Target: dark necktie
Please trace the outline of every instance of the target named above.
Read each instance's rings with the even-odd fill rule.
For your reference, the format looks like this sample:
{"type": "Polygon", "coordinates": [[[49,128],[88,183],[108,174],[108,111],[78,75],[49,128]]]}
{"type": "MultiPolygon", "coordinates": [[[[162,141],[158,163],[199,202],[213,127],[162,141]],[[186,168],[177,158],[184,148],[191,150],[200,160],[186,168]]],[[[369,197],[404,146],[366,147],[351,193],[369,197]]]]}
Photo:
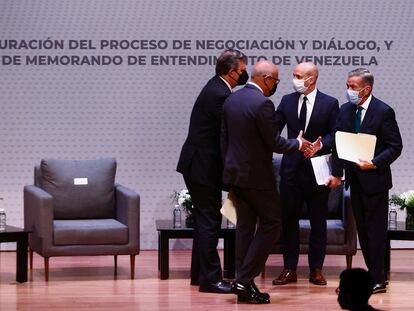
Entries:
{"type": "Polygon", "coordinates": [[[357,109],[355,117],[355,132],[358,133],[359,133],[361,125],[362,114],[362,110],[365,109],[361,106],[360,105],[357,109]]]}
{"type": "Polygon", "coordinates": [[[307,98],[306,95],[303,99],[303,101],[299,116],[299,122],[302,130],[305,132],[306,120],[307,107],[306,102],[307,102],[307,98]]]}

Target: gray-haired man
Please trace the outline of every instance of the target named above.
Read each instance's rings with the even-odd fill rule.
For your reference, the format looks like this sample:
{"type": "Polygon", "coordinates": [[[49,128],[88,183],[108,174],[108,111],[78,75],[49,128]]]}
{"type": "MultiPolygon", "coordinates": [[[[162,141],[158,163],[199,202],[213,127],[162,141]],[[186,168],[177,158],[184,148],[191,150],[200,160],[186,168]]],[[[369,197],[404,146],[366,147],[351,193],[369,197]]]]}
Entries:
{"type": "Polygon", "coordinates": [[[393,186],[390,165],[400,156],[402,149],[402,142],[394,111],[391,107],[372,95],[374,77],[368,69],[358,68],[348,73],[347,86],[347,95],[349,102],[342,105],[337,119],[336,130],[354,133],[363,133],[375,135],[377,139],[373,159],[360,159],[357,163],[340,160],[334,156],[333,175],[330,179],[330,186],[333,187],[340,183],[340,178],[345,168],[345,186],[351,188],[351,201],[356,222],[359,239],[365,262],[375,284],[373,290],[374,294],[386,291],[386,277],[384,271],[385,247],[386,243],[389,189],[393,186]]]}

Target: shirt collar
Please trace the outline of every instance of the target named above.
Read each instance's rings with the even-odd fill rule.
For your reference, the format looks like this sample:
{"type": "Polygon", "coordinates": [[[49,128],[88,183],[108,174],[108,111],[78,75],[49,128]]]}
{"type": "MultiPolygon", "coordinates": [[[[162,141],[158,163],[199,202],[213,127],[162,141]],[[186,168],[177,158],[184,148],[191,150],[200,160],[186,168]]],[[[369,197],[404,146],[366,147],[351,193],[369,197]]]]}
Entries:
{"type": "Polygon", "coordinates": [[[258,89],[264,94],[264,93],[262,89],[259,85],[251,81],[250,81],[246,83],[254,86],[258,89]]]}
{"type": "Polygon", "coordinates": [[[220,76],[219,77],[223,82],[224,80],[224,82],[228,87],[231,92],[232,92],[232,89],[230,85],[225,79],[220,76]]]}
{"type": "Polygon", "coordinates": [[[370,94],[366,101],[361,105],[364,109],[365,110],[367,110],[372,99],[372,94],[370,94]]]}
{"type": "MultiPolygon", "coordinates": [[[[313,105],[315,101],[317,92],[317,88],[314,89],[314,90],[307,95],[306,94],[306,97],[308,101],[311,105],[313,105]]],[[[303,99],[305,96],[304,94],[301,94],[298,101],[303,102],[303,99]]]]}

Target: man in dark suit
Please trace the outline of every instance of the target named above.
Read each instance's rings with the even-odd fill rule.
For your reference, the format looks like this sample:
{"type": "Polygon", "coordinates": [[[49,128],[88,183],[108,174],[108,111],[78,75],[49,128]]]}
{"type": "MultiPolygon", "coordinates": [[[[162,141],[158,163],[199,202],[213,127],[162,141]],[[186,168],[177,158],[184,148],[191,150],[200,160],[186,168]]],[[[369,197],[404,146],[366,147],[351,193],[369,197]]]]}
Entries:
{"type": "Polygon", "coordinates": [[[334,157],[333,174],[329,183],[334,185],[340,183],[340,178],[345,167],[345,188],[350,186],[352,207],[356,222],[360,245],[369,272],[375,284],[372,293],[386,292],[386,279],[384,271],[384,262],[387,232],[387,223],[389,190],[392,186],[392,179],[390,166],[400,155],[403,147],[400,132],[395,117],[395,113],[392,108],[372,95],[374,78],[370,70],[360,68],[349,72],[347,83],[347,95],[349,102],[341,106],[337,121],[336,130],[354,133],[363,133],[375,135],[377,139],[373,159],[361,159],[356,163],[340,160],[334,157]]]}
{"type": "Polygon", "coordinates": [[[220,151],[220,135],[223,105],[224,101],[228,97],[235,86],[245,84],[248,79],[246,69],[247,57],[242,53],[236,50],[226,50],[219,57],[216,64],[216,75],[207,82],[195,102],[191,115],[188,136],[183,146],[177,167],[177,171],[182,173],[187,187],[191,196],[194,207],[195,230],[193,243],[191,267],[191,285],[199,285],[199,292],[230,293],[230,283],[222,280],[222,271],[217,248],[218,240],[222,219],[220,212],[222,184],[222,163],[220,151]]]}
{"type": "Polygon", "coordinates": [[[338,100],[321,92],[317,89],[318,69],[313,63],[308,62],[298,64],[293,70],[293,85],[296,92],[286,95],[282,99],[277,111],[281,132],[286,124],[288,138],[295,138],[302,130],[306,139],[314,142],[314,153],[305,155],[298,151],[283,156],[280,172],[281,177],[280,190],[282,209],[282,241],[284,264],[284,269],[273,282],[274,285],[282,285],[297,281],[296,269],[298,264],[300,240],[299,233],[299,220],[302,209],[306,201],[311,228],[309,243],[308,259],[310,271],[309,278],[310,282],[317,285],[326,285],[326,280],[322,273],[322,269],[326,251],[326,222],[328,210],[328,197],[330,188],[325,185],[317,185],[311,162],[309,157],[331,153],[335,123],[339,109],[338,100]]]}
{"type": "Polygon", "coordinates": [[[259,61],[253,68],[251,81],[242,89],[229,96],[225,102],[224,107],[221,142],[224,162],[223,183],[230,186],[235,202],[237,215],[236,238],[236,266],[237,278],[232,284],[232,291],[238,295],[238,301],[261,304],[270,302],[268,294],[260,292],[254,283],[254,279],[260,272],[267,259],[271,248],[278,238],[280,231],[280,211],[277,206],[279,198],[276,189],[276,182],[272,165],[272,158],[273,152],[284,153],[299,150],[311,152],[312,144],[300,137],[288,140],[280,137],[275,117],[275,108],[273,103],[269,98],[276,90],[278,82],[278,67],[269,61],[259,61]],[[257,228],[257,217],[259,220],[257,228]]]}

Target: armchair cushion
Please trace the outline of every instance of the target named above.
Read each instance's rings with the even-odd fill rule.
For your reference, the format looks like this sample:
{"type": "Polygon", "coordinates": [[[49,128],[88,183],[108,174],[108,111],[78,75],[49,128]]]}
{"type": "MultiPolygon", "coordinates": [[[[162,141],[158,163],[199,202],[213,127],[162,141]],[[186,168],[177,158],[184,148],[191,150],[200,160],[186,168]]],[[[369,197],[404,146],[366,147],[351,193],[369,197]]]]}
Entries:
{"type": "Polygon", "coordinates": [[[90,219],[86,220],[53,220],[54,232],[54,245],[91,245],[114,244],[128,244],[128,227],[114,219],[90,219]]]}
{"type": "MultiPolygon", "coordinates": [[[[345,231],[343,223],[340,219],[332,219],[327,221],[327,245],[343,245],[345,242],[345,231]]],[[[308,244],[310,239],[310,232],[311,230],[310,221],[306,219],[299,219],[300,231],[300,244],[308,244]]]]}
{"type": "Polygon", "coordinates": [[[67,160],[45,159],[41,161],[40,171],[41,175],[41,188],[53,196],[54,214],[54,219],[84,219],[107,218],[114,218],[115,210],[115,205],[114,184],[116,169],[116,163],[115,159],[109,158],[110,159],[87,160],[67,160]],[[87,178],[87,183],[83,184],[75,184],[75,178],[83,178],[84,182],[87,178]]]}

